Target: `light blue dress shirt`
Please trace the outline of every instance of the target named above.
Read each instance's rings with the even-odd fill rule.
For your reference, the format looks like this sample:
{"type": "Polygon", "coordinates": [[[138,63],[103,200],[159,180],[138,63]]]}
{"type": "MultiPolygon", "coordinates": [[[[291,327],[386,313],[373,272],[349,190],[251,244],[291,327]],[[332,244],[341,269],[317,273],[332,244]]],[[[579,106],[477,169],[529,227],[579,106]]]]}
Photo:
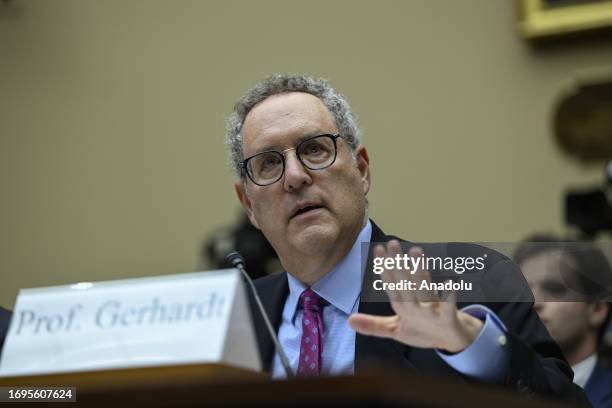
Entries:
{"type": "MultiPolygon", "coordinates": [[[[358,311],[362,281],[364,272],[361,260],[361,242],[370,243],[372,230],[371,222],[368,220],[348,254],[328,273],[313,285],[312,289],[328,303],[323,309],[324,334],[321,375],[354,374],[355,340],[356,333],[348,324],[349,316],[358,311]]],[[[460,353],[451,355],[438,351],[438,355],[452,367],[463,374],[486,381],[496,381],[502,378],[508,363],[508,352],[505,347],[506,343],[506,328],[496,315],[486,307],[479,305],[470,305],[462,310],[486,322],[482,330],[473,343],[460,353]]],[[[293,372],[297,372],[299,361],[303,311],[298,305],[299,296],[308,287],[291,275],[287,273],[289,292],[282,314],[282,319],[278,333],[278,338],[287,356],[293,372]]],[[[272,368],[272,378],[285,378],[285,373],[277,353],[275,353],[272,368]]]]}

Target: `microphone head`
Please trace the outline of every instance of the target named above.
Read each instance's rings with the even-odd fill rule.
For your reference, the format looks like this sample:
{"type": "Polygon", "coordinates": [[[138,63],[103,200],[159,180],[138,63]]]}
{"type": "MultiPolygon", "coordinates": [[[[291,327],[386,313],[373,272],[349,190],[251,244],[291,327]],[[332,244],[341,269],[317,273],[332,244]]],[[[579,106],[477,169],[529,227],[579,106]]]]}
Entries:
{"type": "Polygon", "coordinates": [[[236,268],[241,267],[245,267],[245,261],[241,254],[236,251],[232,251],[228,253],[227,253],[225,257],[224,258],[225,262],[229,265],[236,268]]]}

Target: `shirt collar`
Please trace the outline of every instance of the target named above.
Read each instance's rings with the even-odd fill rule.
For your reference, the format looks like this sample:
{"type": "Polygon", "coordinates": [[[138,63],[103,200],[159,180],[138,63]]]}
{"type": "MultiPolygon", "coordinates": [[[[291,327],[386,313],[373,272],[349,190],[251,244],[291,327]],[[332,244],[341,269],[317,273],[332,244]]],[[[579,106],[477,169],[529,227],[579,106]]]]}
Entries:
{"type": "Polygon", "coordinates": [[[573,382],[583,388],[585,387],[591,374],[594,369],[597,362],[597,354],[595,353],[578,363],[571,367],[574,372],[574,377],[573,382]]]}
{"type": "MultiPolygon", "coordinates": [[[[360,295],[364,268],[361,261],[362,242],[369,243],[371,239],[372,227],[369,219],[362,229],[348,254],[331,270],[319,280],[312,285],[312,290],[328,302],[348,315],[352,313],[353,309],[360,295]]],[[[286,302],[286,306],[284,310],[290,313],[289,319],[293,320],[300,296],[307,286],[289,273],[288,276],[289,295],[286,302]]]]}

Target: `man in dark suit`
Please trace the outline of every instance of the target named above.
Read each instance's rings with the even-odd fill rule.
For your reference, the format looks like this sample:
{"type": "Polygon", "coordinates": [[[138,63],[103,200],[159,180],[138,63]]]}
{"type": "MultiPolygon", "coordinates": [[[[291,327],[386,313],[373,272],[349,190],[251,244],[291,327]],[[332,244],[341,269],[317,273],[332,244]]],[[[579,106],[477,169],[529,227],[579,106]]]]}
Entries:
{"type": "Polygon", "coordinates": [[[612,370],[604,365],[599,353],[610,319],[612,310],[609,303],[601,300],[608,296],[605,288],[609,287],[612,279],[612,271],[606,257],[600,249],[591,243],[583,242],[565,242],[552,235],[539,234],[532,237],[516,249],[515,259],[523,271],[536,298],[534,308],[552,336],[559,345],[564,355],[574,371],[574,382],[583,388],[593,406],[597,408],[612,408],[612,370]]]}
{"type": "MultiPolygon", "coordinates": [[[[391,258],[402,253],[399,240],[388,236],[369,219],[367,196],[370,186],[368,150],[360,143],[360,132],[347,101],[323,80],[302,75],[276,75],[268,78],[250,90],[236,105],[228,121],[227,140],[234,169],[238,178],[234,189],[253,225],[260,229],[273,246],[287,272],[260,279],[256,283],[293,371],[300,375],[345,374],[360,372],[373,363],[393,366],[419,372],[451,376],[465,381],[476,380],[500,384],[527,393],[556,395],[572,401],[584,401],[582,392],[571,383],[571,372],[555,343],[549,337],[529,303],[463,304],[436,298],[425,301],[405,292],[392,302],[366,302],[364,298],[365,281],[373,276],[362,268],[361,243],[382,243],[373,249],[374,257],[391,258]]],[[[283,376],[282,367],[259,317],[255,312],[254,320],[265,369],[277,376],[283,376]]],[[[500,269],[518,272],[513,263],[492,252],[500,269]]],[[[423,255],[423,246],[413,245],[408,251],[416,259],[423,255]]]]}
{"type": "Polygon", "coordinates": [[[605,367],[598,361],[589,377],[584,389],[589,400],[595,408],[608,408],[612,407],[612,369],[605,367]]]}
{"type": "Polygon", "coordinates": [[[1,307],[0,308],[0,356],[2,351],[5,338],[7,334],[11,316],[11,312],[1,307]]]}

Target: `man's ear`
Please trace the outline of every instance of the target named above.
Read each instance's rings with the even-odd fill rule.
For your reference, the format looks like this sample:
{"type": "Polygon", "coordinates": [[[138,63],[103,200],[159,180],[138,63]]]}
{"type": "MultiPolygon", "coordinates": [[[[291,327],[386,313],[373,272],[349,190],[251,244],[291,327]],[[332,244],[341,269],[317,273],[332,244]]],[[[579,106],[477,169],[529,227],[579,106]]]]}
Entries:
{"type": "Polygon", "coordinates": [[[589,304],[590,309],[589,318],[590,322],[593,327],[599,328],[604,322],[608,312],[610,305],[605,302],[594,302],[589,304]]]}
{"type": "Polygon", "coordinates": [[[355,150],[356,164],[359,171],[361,175],[361,179],[363,186],[364,196],[369,192],[371,182],[370,179],[369,158],[367,150],[364,145],[359,145],[355,150]]]}
{"type": "Polygon", "coordinates": [[[237,196],[247,215],[251,223],[258,229],[260,228],[253,214],[252,204],[245,189],[245,183],[238,181],[233,184],[234,185],[237,196]]]}

